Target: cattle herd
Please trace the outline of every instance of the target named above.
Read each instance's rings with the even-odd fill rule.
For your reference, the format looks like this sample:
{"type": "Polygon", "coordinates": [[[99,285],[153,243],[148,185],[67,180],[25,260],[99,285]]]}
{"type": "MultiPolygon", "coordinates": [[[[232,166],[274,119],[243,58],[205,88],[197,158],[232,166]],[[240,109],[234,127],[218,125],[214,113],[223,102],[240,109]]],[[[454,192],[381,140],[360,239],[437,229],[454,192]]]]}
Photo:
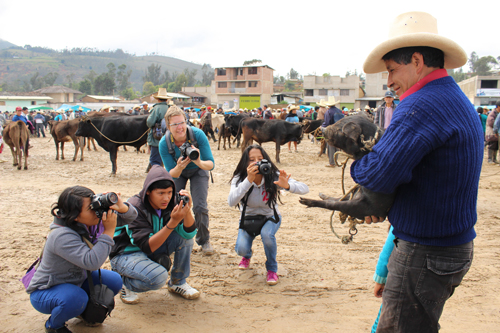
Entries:
{"type": "MultiPolygon", "coordinates": [[[[94,140],[105,150],[109,153],[112,166],[111,175],[117,174],[117,151],[120,146],[133,146],[139,151],[141,147],[147,143],[147,136],[149,129],[146,124],[147,115],[136,116],[123,113],[90,112],[86,115],[76,119],[60,121],[49,120],[48,125],[56,147],[56,160],[64,159],[64,142],[73,142],[75,149],[73,158],[75,162],[80,150],[80,161],[84,161],[84,147],[86,143],[89,151],[91,141],[96,151],[94,140]]],[[[301,142],[304,134],[314,133],[321,125],[322,120],[311,120],[307,118],[300,118],[300,123],[290,123],[280,119],[266,119],[254,118],[247,114],[231,115],[213,114],[212,119],[212,127],[218,131],[219,137],[219,148],[222,140],[224,149],[226,149],[226,140],[231,149],[231,139],[243,150],[254,141],[260,144],[271,141],[276,143],[276,161],[280,163],[280,146],[291,141],[301,142]]],[[[20,149],[26,146],[27,139],[29,132],[25,124],[19,121],[7,125],[4,131],[5,142],[11,147],[14,165],[21,169],[21,159],[25,150],[25,160],[24,169],[27,169],[27,161],[28,149],[20,149]]],[[[200,126],[195,121],[192,126],[200,126]]],[[[324,150],[322,146],[320,153],[324,150]]]]}

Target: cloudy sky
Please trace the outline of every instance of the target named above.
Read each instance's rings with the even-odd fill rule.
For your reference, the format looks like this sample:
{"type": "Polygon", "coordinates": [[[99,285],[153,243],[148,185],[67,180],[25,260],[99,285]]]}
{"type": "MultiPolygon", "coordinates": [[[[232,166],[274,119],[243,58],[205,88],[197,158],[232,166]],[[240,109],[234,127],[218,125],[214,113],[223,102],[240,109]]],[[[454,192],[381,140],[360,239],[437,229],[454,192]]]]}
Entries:
{"type": "Polygon", "coordinates": [[[389,26],[397,15],[410,11],[425,11],[437,18],[439,34],[452,39],[462,46],[468,55],[474,50],[479,56],[491,55],[495,57],[500,56],[498,20],[495,15],[499,12],[500,2],[479,0],[466,2],[458,7],[456,2],[435,0],[405,1],[319,1],[315,0],[301,1],[218,1],[165,1],[147,0],[131,2],[123,1],[90,0],[83,2],[56,0],[37,1],[31,0],[0,0],[0,38],[20,46],[29,45],[60,49],[76,47],[94,47],[104,50],[120,48],[127,52],[142,55],[153,52],[197,63],[210,63],[213,67],[241,65],[245,60],[259,59],[276,70],[275,74],[285,75],[292,67],[302,75],[327,73],[344,76],[347,70],[361,72],[363,63],[369,52],[379,43],[387,38],[389,26]]]}

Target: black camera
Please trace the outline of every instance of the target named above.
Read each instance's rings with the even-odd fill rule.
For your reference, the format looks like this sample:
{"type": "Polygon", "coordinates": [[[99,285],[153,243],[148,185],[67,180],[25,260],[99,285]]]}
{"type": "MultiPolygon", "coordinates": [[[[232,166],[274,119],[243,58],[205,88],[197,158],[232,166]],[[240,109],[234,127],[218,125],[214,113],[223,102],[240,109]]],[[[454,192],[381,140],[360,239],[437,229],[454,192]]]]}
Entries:
{"type": "Polygon", "coordinates": [[[272,167],[271,163],[267,160],[265,159],[263,159],[259,161],[254,165],[258,166],[259,173],[263,175],[267,175],[271,173],[272,167]]]}
{"type": "Polygon", "coordinates": [[[118,202],[118,198],[117,194],[113,192],[108,192],[110,193],[102,194],[97,194],[90,197],[90,209],[92,209],[96,214],[98,218],[102,218],[103,213],[108,211],[110,206],[114,205],[118,202]]]}
{"type": "Polygon", "coordinates": [[[184,142],[179,148],[180,151],[183,158],[184,159],[188,157],[193,161],[198,159],[199,155],[199,151],[195,150],[192,148],[190,143],[188,142],[184,142]]]}
{"type": "Polygon", "coordinates": [[[184,207],[189,201],[189,197],[184,195],[179,194],[181,193],[176,193],[176,202],[179,203],[182,201],[182,206],[184,207]]]}

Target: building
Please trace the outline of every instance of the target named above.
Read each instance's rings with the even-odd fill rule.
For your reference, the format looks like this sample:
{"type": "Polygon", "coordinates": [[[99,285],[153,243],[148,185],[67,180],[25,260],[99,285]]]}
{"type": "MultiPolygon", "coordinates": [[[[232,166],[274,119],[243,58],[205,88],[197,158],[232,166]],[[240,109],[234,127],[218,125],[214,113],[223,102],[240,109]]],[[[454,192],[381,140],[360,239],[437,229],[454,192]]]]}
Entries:
{"type": "Polygon", "coordinates": [[[494,105],[500,101],[500,75],[496,75],[492,76],[475,76],[457,83],[461,89],[471,102],[471,103],[477,107],[480,106],[489,106],[494,105]]]}
{"type": "Polygon", "coordinates": [[[36,90],[34,91],[48,96],[52,98],[49,103],[71,103],[75,102],[75,94],[82,94],[81,92],[64,86],[51,86],[36,90]]]}
{"type": "Polygon", "coordinates": [[[213,85],[206,87],[182,87],[181,93],[190,97],[191,98],[188,102],[192,104],[207,104],[212,105],[212,98],[215,92],[215,86],[213,85]]]}
{"type": "Polygon", "coordinates": [[[82,102],[89,103],[107,103],[120,102],[124,100],[122,97],[108,96],[88,95],[81,99],[82,102]]]}
{"type": "Polygon", "coordinates": [[[35,106],[46,105],[52,98],[41,93],[37,92],[0,92],[0,111],[15,111],[15,107],[30,107],[35,106]]]}
{"type": "MultiPolygon", "coordinates": [[[[364,95],[358,98],[359,106],[362,110],[367,105],[371,108],[376,108],[385,102],[384,101],[385,94],[388,90],[387,82],[388,76],[388,72],[380,72],[382,73],[366,74],[365,80],[364,95]]],[[[395,103],[398,104],[397,100],[395,103]]]]}
{"type": "Polygon", "coordinates": [[[335,98],[340,100],[340,107],[345,107],[351,109],[360,107],[357,100],[360,96],[359,76],[354,75],[343,78],[339,76],[322,76],[306,75],[303,82],[304,92],[304,103],[308,105],[313,103],[317,103],[322,100],[328,100],[328,96],[335,96],[335,98]]]}
{"type": "Polygon", "coordinates": [[[253,65],[234,67],[220,67],[215,69],[215,75],[214,79],[215,89],[215,97],[211,102],[224,109],[235,108],[244,108],[251,109],[260,107],[266,104],[271,104],[271,96],[273,93],[273,75],[274,69],[266,65],[259,65],[255,64],[253,65]]]}

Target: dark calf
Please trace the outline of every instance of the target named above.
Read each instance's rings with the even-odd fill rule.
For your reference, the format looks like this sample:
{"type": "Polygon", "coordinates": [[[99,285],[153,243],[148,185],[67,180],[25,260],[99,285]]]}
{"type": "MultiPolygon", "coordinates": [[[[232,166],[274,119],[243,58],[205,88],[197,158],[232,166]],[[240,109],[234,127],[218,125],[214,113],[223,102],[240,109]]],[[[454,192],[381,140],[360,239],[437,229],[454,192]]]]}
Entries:
{"type": "MultiPolygon", "coordinates": [[[[359,116],[352,116],[344,118],[333,125],[328,126],[324,131],[324,135],[325,139],[329,144],[341,149],[356,160],[361,158],[370,152],[372,147],[379,141],[383,134],[383,130],[371,122],[367,117],[359,116]]],[[[394,200],[394,194],[387,194],[374,192],[362,186],[358,186],[354,191],[352,200],[333,198],[320,194],[321,200],[313,200],[301,197],[299,202],[309,207],[318,207],[332,210],[336,210],[358,219],[364,220],[365,216],[369,216],[386,217],[391,206],[394,200]]]]}

